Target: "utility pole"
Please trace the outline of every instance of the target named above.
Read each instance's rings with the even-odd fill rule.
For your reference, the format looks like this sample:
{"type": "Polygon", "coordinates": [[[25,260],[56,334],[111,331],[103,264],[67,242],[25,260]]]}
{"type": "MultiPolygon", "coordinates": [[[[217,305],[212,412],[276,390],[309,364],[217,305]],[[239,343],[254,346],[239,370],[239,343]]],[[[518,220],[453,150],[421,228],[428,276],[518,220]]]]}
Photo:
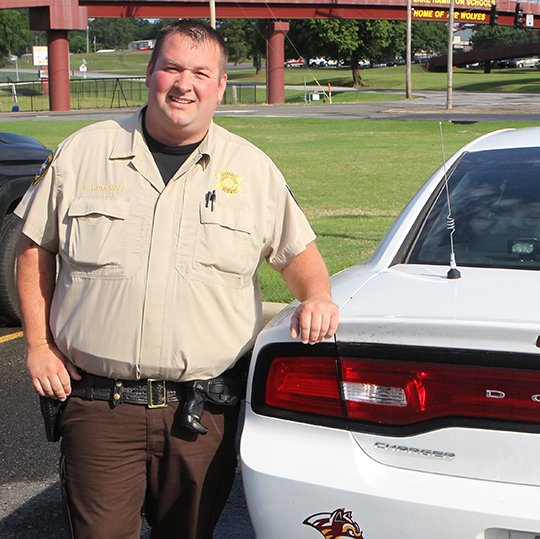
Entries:
{"type": "Polygon", "coordinates": [[[412,88],[411,65],[412,59],[411,55],[412,45],[412,0],[407,0],[407,7],[406,30],[406,99],[412,99],[412,88]]]}
{"type": "Polygon", "coordinates": [[[209,0],[210,18],[210,24],[213,29],[217,28],[216,27],[216,11],[215,0],[209,0]]]}
{"type": "Polygon", "coordinates": [[[454,14],[454,0],[450,0],[449,10],[448,29],[448,42],[447,65],[447,110],[452,110],[452,101],[453,79],[453,36],[454,14]]]}

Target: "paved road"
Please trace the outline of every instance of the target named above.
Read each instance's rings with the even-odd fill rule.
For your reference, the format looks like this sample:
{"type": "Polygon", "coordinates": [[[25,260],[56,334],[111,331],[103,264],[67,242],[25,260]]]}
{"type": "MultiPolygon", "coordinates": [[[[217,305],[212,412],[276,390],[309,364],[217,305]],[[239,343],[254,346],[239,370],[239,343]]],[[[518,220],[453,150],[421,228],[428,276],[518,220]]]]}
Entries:
{"type": "MultiPolygon", "coordinates": [[[[456,122],[495,121],[525,121],[540,122],[540,96],[534,94],[453,92],[452,109],[447,111],[447,92],[424,91],[413,93],[413,100],[402,100],[402,94],[392,91],[372,91],[360,90],[365,92],[396,95],[396,101],[361,103],[335,104],[240,105],[223,105],[218,108],[217,116],[254,117],[284,117],[330,119],[380,119],[407,120],[414,119],[437,120],[448,120],[456,122]]],[[[133,111],[128,109],[102,109],[65,112],[13,113],[0,113],[0,121],[14,121],[25,118],[46,119],[92,119],[97,120],[128,116],[133,111]]]]}
{"type": "MultiPolygon", "coordinates": [[[[59,444],[45,441],[37,398],[25,374],[23,345],[21,337],[3,342],[7,335],[20,333],[20,329],[0,328],[0,401],[2,405],[0,416],[0,533],[1,539],[53,539],[65,537],[59,501],[60,494],[56,470],[59,444]]],[[[247,514],[239,472],[234,488],[213,539],[254,539],[254,534],[247,514]]],[[[146,529],[141,536],[145,538],[149,536],[146,529]]]]}
{"type": "Polygon", "coordinates": [[[447,92],[424,91],[415,93],[413,100],[404,100],[393,91],[374,91],[370,93],[383,93],[396,95],[396,101],[388,101],[368,103],[291,105],[253,106],[246,105],[241,107],[223,106],[218,109],[218,115],[258,116],[273,117],[296,117],[326,119],[381,119],[404,120],[414,119],[439,120],[448,120],[464,122],[479,121],[540,121],[540,96],[532,94],[519,94],[454,92],[452,101],[453,105],[451,110],[447,110],[447,92]]]}
{"type": "Polygon", "coordinates": [[[365,103],[292,105],[222,106],[218,109],[218,115],[228,115],[262,117],[296,117],[326,119],[381,119],[404,120],[414,119],[439,120],[448,120],[464,122],[477,121],[540,121],[540,96],[533,94],[522,94],[453,92],[452,109],[447,111],[447,92],[425,91],[415,93],[412,100],[403,100],[402,95],[393,91],[372,91],[360,90],[367,93],[395,95],[397,100],[365,103]]]}

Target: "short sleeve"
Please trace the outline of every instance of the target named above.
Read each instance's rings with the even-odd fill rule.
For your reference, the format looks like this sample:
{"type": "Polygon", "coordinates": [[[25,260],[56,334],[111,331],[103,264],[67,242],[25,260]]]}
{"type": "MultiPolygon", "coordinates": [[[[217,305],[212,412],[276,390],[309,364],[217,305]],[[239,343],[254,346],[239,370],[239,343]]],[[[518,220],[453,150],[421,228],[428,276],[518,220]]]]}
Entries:
{"type": "Polygon", "coordinates": [[[52,252],[58,252],[57,198],[56,187],[56,169],[54,161],[42,175],[38,175],[15,210],[15,214],[19,216],[24,222],[22,232],[33,241],[42,247],[52,252]]]}
{"type": "Polygon", "coordinates": [[[273,228],[269,248],[269,252],[265,258],[271,267],[279,271],[289,264],[293,258],[305,250],[308,244],[314,241],[316,237],[304,214],[287,186],[284,181],[278,198],[273,228]]]}

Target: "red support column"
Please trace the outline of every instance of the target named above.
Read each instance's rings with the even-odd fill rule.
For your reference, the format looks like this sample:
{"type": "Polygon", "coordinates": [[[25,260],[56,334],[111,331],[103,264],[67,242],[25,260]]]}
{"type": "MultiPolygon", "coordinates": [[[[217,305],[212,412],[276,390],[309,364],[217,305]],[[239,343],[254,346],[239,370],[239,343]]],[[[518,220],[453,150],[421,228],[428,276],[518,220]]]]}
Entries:
{"type": "Polygon", "coordinates": [[[266,48],[267,52],[266,57],[267,73],[266,71],[267,94],[267,99],[269,104],[277,104],[284,103],[284,63],[285,59],[284,54],[285,36],[289,29],[289,22],[276,21],[267,24],[266,43],[266,48]]]}
{"type": "Polygon", "coordinates": [[[69,66],[69,51],[68,34],[67,30],[49,30],[47,31],[48,43],[48,65],[49,87],[49,102],[51,111],[70,111],[70,106],[69,66]]]}

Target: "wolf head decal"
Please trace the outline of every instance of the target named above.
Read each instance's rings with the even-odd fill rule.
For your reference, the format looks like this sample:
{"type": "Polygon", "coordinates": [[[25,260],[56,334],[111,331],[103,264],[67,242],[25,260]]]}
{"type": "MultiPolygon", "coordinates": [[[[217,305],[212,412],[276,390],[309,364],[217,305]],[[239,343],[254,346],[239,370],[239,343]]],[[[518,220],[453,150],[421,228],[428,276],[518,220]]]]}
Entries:
{"type": "Polygon", "coordinates": [[[340,508],[330,513],[319,513],[312,515],[304,520],[303,523],[316,529],[327,539],[343,539],[354,538],[365,539],[357,523],[352,520],[352,512],[348,511],[346,512],[344,508],[340,508]]]}

